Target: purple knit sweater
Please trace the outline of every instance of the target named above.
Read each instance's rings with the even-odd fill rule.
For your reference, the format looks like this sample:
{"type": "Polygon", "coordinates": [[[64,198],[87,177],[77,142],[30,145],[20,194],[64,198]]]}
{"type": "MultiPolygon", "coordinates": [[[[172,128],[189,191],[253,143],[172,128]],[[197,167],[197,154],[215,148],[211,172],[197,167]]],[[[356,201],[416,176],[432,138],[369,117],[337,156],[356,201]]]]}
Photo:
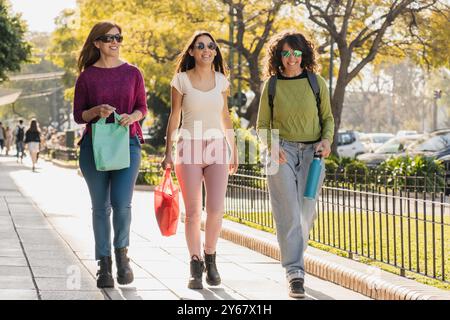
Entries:
{"type": "MultiPolygon", "coordinates": [[[[82,118],[83,111],[102,104],[108,104],[116,108],[116,113],[121,114],[125,113],[130,114],[137,109],[145,116],[147,112],[147,107],[144,81],[141,73],[138,68],[127,63],[125,63],[117,67],[111,68],[101,68],[93,66],[88,67],[81,73],[76,82],[74,100],[74,109],[73,113],[75,122],[79,124],[87,123],[82,118]]],[[[144,142],[141,128],[139,122],[135,122],[130,125],[130,137],[137,135],[142,143],[144,142]]],[[[96,117],[86,126],[83,136],[88,132],[91,133],[91,123],[95,122],[100,118],[96,117]]],[[[108,123],[113,121],[113,114],[107,120],[108,123]]]]}

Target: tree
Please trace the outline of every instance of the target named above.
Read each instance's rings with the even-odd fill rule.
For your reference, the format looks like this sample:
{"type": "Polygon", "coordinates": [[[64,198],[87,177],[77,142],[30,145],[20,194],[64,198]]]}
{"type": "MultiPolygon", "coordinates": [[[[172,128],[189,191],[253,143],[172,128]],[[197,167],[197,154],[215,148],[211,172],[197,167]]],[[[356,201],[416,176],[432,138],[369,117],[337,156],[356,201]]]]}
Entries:
{"type": "Polygon", "coordinates": [[[18,116],[27,119],[35,117],[42,126],[47,126],[53,121],[58,121],[61,116],[61,109],[68,107],[63,101],[61,86],[62,86],[61,79],[15,79],[15,76],[63,71],[50,62],[45,54],[49,45],[50,35],[46,33],[34,32],[27,33],[27,38],[32,47],[32,57],[29,59],[30,63],[22,64],[20,72],[10,74],[10,80],[6,81],[2,84],[5,88],[18,89],[22,89],[22,94],[15,103],[13,108],[0,108],[0,118],[13,119],[18,116]]]}
{"type": "Polygon", "coordinates": [[[148,94],[149,113],[148,117],[154,117],[151,134],[153,138],[152,145],[164,144],[164,139],[170,103],[170,81],[174,73],[175,59],[182,49],[183,43],[190,37],[194,30],[207,28],[210,16],[217,16],[214,6],[191,0],[180,2],[154,1],[148,2],[137,0],[114,0],[104,3],[97,1],[88,0],[79,2],[77,10],[63,12],[58,19],[58,27],[53,35],[52,46],[49,51],[54,62],[60,66],[65,68],[71,76],[67,83],[66,98],[70,100],[73,96],[74,80],[78,73],[76,63],[79,52],[90,30],[95,23],[104,20],[114,21],[123,28],[124,41],[122,45],[121,55],[127,61],[138,66],[143,73],[148,94]],[[84,18],[75,23],[71,22],[77,14],[84,18]]]}
{"type": "MultiPolygon", "coordinates": [[[[187,40],[195,30],[209,30],[224,47],[224,54],[228,56],[230,47],[243,55],[242,73],[238,75],[236,66],[230,70],[235,83],[239,75],[243,83],[243,89],[252,89],[256,96],[247,112],[240,112],[240,116],[244,116],[255,121],[262,82],[260,70],[260,62],[264,45],[277,28],[287,27],[293,24],[293,18],[289,11],[298,9],[286,7],[283,20],[275,21],[282,8],[288,1],[274,1],[269,0],[257,1],[231,1],[213,0],[201,1],[189,0],[176,2],[160,1],[145,2],[138,0],[112,0],[105,3],[89,0],[79,1],[77,10],[82,19],[74,30],[70,21],[76,12],[65,11],[58,19],[58,28],[53,34],[52,46],[49,51],[53,61],[58,65],[63,67],[75,76],[77,72],[75,67],[76,57],[91,27],[97,22],[103,20],[113,20],[123,27],[124,40],[122,54],[129,62],[137,64],[143,72],[149,94],[149,102],[150,110],[156,118],[153,133],[157,143],[163,142],[170,102],[170,81],[174,72],[175,60],[187,40]],[[232,44],[228,39],[229,35],[230,7],[234,8],[233,17],[237,26],[232,44]]],[[[73,87],[73,77],[68,83],[68,87],[73,87]]],[[[67,93],[74,93],[70,89],[67,93]]]]}
{"type": "MultiPolygon", "coordinates": [[[[51,34],[50,43],[46,51],[49,60],[59,67],[65,69],[65,74],[63,78],[64,85],[68,88],[73,88],[77,72],[77,56],[78,50],[81,50],[82,41],[81,36],[73,26],[73,19],[75,19],[76,11],[72,9],[66,9],[61,12],[59,16],[55,20],[56,27],[55,31],[51,34]]],[[[68,94],[70,95],[70,90],[68,94]]]]}
{"type": "Polygon", "coordinates": [[[426,87],[429,82],[426,71],[408,59],[398,62],[386,62],[376,66],[372,66],[369,70],[370,77],[364,77],[360,74],[347,86],[345,104],[345,111],[342,115],[341,124],[344,128],[351,128],[368,132],[389,132],[394,133],[401,129],[427,131],[431,126],[431,122],[426,116],[431,114],[433,103],[429,96],[433,91],[426,87]]]}
{"type": "Polygon", "coordinates": [[[20,15],[14,15],[10,14],[10,8],[8,3],[4,0],[0,0],[0,32],[1,36],[0,47],[0,83],[7,79],[7,72],[19,71],[22,62],[28,61],[31,53],[31,47],[24,39],[26,29],[20,15]]]}
{"type": "MultiPolygon", "coordinates": [[[[255,98],[247,109],[237,109],[238,114],[250,121],[250,126],[255,124],[262,82],[261,65],[265,45],[271,36],[282,29],[295,28],[307,33],[319,43],[318,49],[324,72],[329,69],[325,55],[330,45],[330,34],[337,45],[336,56],[340,61],[339,70],[334,70],[337,80],[332,101],[333,111],[336,121],[336,132],[339,127],[346,87],[366,65],[376,63],[395,57],[398,61],[418,49],[418,36],[427,47],[425,56],[435,53],[438,58],[437,65],[442,65],[443,55],[438,57],[432,38],[434,28],[442,29],[446,20],[439,13],[444,11],[437,4],[437,0],[411,1],[403,0],[313,1],[271,0],[199,0],[172,1],[112,0],[105,3],[94,0],[78,1],[77,11],[82,18],[75,29],[66,22],[75,12],[60,18],[59,28],[54,34],[52,52],[56,64],[74,72],[67,86],[72,88],[76,74],[76,57],[89,31],[96,22],[103,20],[113,20],[123,27],[124,40],[122,50],[123,57],[143,70],[149,97],[150,114],[156,118],[154,122],[159,144],[164,135],[170,103],[170,81],[173,75],[175,59],[194,30],[204,29],[212,31],[222,48],[227,60],[232,51],[235,62],[238,54],[242,55],[241,69],[233,63],[230,70],[234,92],[238,78],[242,81],[242,89],[254,91],[255,98]],[[440,24],[430,24],[428,32],[421,24],[430,22],[432,13],[438,15],[440,24]],[[303,13],[309,13],[313,28],[308,25],[303,13]],[[235,26],[231,42],[229,26],[232,20],[235,26]],[[415,2],[421,5],[414,7],[415,2]]],[[[443,30],[439,39],[445,39],[446,34],[443,30]]],[[[449,46],[446,41],[442,46],[449,46]]]]}
{"type": "Polygon", "coordinates": [[[284,28],[299,27],[298,19],[294,19],[300,15],[293,6],[285,6],[290,2],[285,0],[245,1],[221,0],[225,7],[229,13],[228,24],[232,18],[236,28],[232,40],[226,34],[217,41],[226,45],[234,50],[244,58],[246,62],[241,64],[241,70],[237,67],[232,69],[232,78],[242,80],[248,88],[252,90],[255,96],[250,105],[244,113],[237,108],[237,114],[249,120],[249,126],[255,126],[261,91],[261,87],[263,79],[260,68],[262,58],[265,46],[271,36],[278,31],[284,28]]]}
{"type": "MultiPolygon", "coordinates": [[[[347,85],[358,75],[363,68],[374,60],[379,52],[383,52],[389,55],[401,53],[405,54],[405,50],[415,46],[422,40],[418,29],[423,18],[431,14],[432,10],[442,11],[446,9],[446,5],[442,5],[436,0],[424,0],[420,1],[408,0],[347,0],[317,1],[303,0],[294,2],[298,4],[303,4],[309,13],[309,18],[316,26],[330,37],[337,46],[337,55],[339,59],[339,70],[333,94],[331,98],[332,109],[335,120],[335,137],[340,126],[342,112],[347,85]]],[[[336,153],[337,147],[334,142],[332,151],[336,153]]]]}

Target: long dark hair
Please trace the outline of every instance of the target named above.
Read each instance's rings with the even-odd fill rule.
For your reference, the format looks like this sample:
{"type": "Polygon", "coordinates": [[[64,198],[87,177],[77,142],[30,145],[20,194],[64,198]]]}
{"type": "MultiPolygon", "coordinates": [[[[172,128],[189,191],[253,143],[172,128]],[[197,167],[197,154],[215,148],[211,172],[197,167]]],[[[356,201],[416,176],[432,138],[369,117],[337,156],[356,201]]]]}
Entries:
{"type": "Polygon", "coordinates": [[[107,21],[103,21],[96,24],[91,30],[84,44],[78,59],[78,68],[80,72],[92,65],[99,60],[100,56],[100,50],[94,45],[94,41],[99,37],[106,34],[110,30],[115,27],[122,33],[121,27],[115,23],[107,21]]]}
{"type": "MultiPolygon", "coordinates": [[[[213,36],[209,32],[205,31],[196,31],[190,39],[186,45],[183,50],[179,55],[177,59],[175,73],[184,72],[191,69],[195,68],[195,59],[189,53],[190,50],[194,49],[194,45],[197,39],[201,36],[206,36],[210,37],[213,42],[217,44],[213,36]]],[[[219,46],[217,46],[216,51],[217,53],[213,61],[214,70],[220,72],[225,75],[227,74],[226,66],[223,59],[219,46]]]]}
{"type": "Polygon", "coordinates": [[[38,124],[37,120],[33,118],[34,119],[31,119],[28,131],[31,132],[35,132],[40,133],[39,125],[38,124]]]}
{"type": "Polygon", "coordinates": [[[281,59],[281,52],[283,47],[286,43],[294,50],[302,50],[302,58],[301,67],[312,72],[319,72],[319,66],[316,60],[316,54],[315,45],[302,34],[294,30],[285,30],[275,35],[270,39],[264,65],[264,76],[267,78],[271,76],[279,74],[283,67],[281,59]]]}

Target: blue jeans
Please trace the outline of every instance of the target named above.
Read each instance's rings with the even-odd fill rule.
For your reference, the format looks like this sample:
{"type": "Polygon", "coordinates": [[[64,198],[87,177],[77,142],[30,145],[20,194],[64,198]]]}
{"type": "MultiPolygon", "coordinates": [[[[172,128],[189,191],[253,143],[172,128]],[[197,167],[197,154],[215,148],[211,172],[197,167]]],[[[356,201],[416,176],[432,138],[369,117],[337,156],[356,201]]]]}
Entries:
{"type": "Polygon", "coordinates": [[[16,148],[17,152],[16,157],[18,158],[20,158],[18,157],[23,158],[24,155],[24,151],[25,145],[23,141],[18,141],[20,142],[16,142],[16,148]]]}
{"type": "Polygon", "coordinates": [[[88,186],[91,198],[93,218],[93,225],[95,240],[95,256],[98,261],[102,257],[111,256],[111,226],[110,217],[112,208],[113,216],[114,242],[114,248],[121,248],[129,246],[129,238],[131,219],[131,205],[134,186],[138,175],[141,158],[141,147],[139,139],[136,136],[130,139],[130,167],[124,169],[112,171],[97,171],[94,160],[91,135],[87,134],[83,139],[80,148],[80,155],[79,162],[80,168],[88,186]]]}
{"type": "Polygon", "coordinates": [[[287,162],[279,165],[278,171],[274,174],[268,175],[268,183],[270,199],[277,232],[277,238],[280,249],[282,266],[286,269],[286,274],[288,281],[294,278],[304,278],[305,273],[304,268],[304,253],[308,244],[309,233],[316,217],[315,205],[325,176],[325,170],[323,160],[322,161],[322,170],[318,190],[314,201],[303,198],[309,167],[313,159],[315,144],[306,144],[288,141],[280,139],[280,149],[284,150],[287,162]]]}

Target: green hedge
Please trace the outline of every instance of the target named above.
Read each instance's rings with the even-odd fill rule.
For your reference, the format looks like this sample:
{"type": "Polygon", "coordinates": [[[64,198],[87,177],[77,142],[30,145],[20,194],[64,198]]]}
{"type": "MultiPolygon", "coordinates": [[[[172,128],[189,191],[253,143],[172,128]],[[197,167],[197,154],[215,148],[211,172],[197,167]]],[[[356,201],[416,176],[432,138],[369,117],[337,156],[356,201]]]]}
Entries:
{"type": "Polygon", "coordinates": [[[442,161],[421,155],[407,156],[394,157],[387,160],[380,164],[379,169],[391,177],[386,181],[389,186],[397,187],[401,187],[411,191],[418,188],[423,191],[430,192],[444,188],[445,181],[444,179],[445,169],[442,161]]]}
{"type": "Polygon", "coordinates": [[[401,188],[405,190],[423,192],[442,191],[445,183],[444,178],[445,170],[442,162],[422,155],[412,156],[404,156],[392,157],[382,163],[375,169],[369,169],[364,162],[355,159],[347,158],[339,158],[335,156],[331,156],[324,160],[329,179],[334,174],[334,180],[344,183],[350,183],[384,185],[387,187],[401,188]]]}

